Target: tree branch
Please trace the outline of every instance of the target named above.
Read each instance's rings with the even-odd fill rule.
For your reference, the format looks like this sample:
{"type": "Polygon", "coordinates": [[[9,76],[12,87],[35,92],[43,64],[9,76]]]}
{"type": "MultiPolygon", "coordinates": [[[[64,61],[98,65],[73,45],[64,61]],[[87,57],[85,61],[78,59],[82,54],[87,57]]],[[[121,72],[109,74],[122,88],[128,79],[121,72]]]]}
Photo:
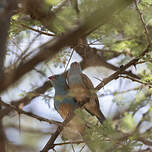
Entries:
{"type": "Polygon", "coordinates": [[[62,123],[57,121],[47,119],[36,115],[30,112],[27,112],[20,109],[12,105],[6,103],[1,100],[0,99],[0,104],[11,109],[16,111],[21,114],[23,114],[34,118],[40,121],[44,121],[49,123],[50,124],[55,124],[61,126],[62,126],[62,123]]]}
{"type": "Polygon", "coordinates": [[[143,51],[139,57],[133,59],[125,65],[120,67],[120,69],[107,78],[106,78],[98,85],[96,85],[98,86],[94,89],[99,90],[108,83],[114,79],[116,79],[120,76],[118,75],[121,74],[128,68],[133,65],[137,65],[136,64],[138,61],[139,60],[147,53],[148,53],[151,48],[150,49],[150,45],[148,45],[146,49],[143,51]]]}
{"type": "Polygon", "coordinates": [[[42,34],[49,36],[57,36],[55,34],[47,33],[33,28],[27,25],[21,23],[21,27],[22,26],[28,29],[39,33],[42,34]]]}
{"type": "Polygon", "coordinates": [[[152,141],[148,140],[143,137],[137,137],[137,141],[138,140],[145,144],[145,145],[152,146],[152,141]]]}
{"type": "Polygon", "coordinates": [[[152,85],[148,83],[144,82],[141,81],[127,76],[120,76],[120,77],[129,79],[136,82],[140,83],[149,87],[150,88],[152,88],[152,85]]]}
{"type": "MultiPolygon", "coordinates": [[[[75,49],[77,53],[79,53],[80,56],[83,57],[83,62],[81,63],[81,67],[84,68],[92,66],[102,66],[115,71],[119,70],[119,67],[117,67],[107,62],[106,62],[105,58],[104,53],[103,54],[101,49],[100,54],[99,56],[99,54],[97,50],[97,49],[89,47],[88,43],[87,45],[87,40],[85,40],[84,45],[80,45],[82,44],[79,42],[78,43],[74,48],[75,49]]],[[[123,74],[125,74],[137,79],[139,79],[139,77],[131,72],[132,71],[123,71],[122,75],[123,74]]],[[[120,55],[120,53],[115,52],[114,54],[113,52],[113,57],[116,57],[120,55]]],[[[111,58],[106,58],[109,59],[111,58]]]]}
{"type": "Polygon", "coordinates": [[[138,4],[137,0],[134,0],[137,12],[138,12],[139,16],[144,28],[146,37],[149,44],[151,45],[151,41],[148,30],[145,23],[143,15],[138,6],[138,4]]]}
{"type": "Polygon", "coordinates": [[[80,144],[85,142],[83,141],[76,141],[72,142],[68,142],[60,143],[53,144],[53,146],[57,146],[69,144],[80,144]]]}
{"type": "Polygon", "coordinates": [[[76,40],[79,38],[87,35],[89,31],[102,24],[104,24],[108,21],[110,20],[111,16],[115,13],[119,11],[123,8],[127,6],[131,3],[131,0],[111,0],[109,4],[102,10],[103,9],[98,9],[93,12],[92,14],[85,18],[84,22],[81,22],[79,26],[67,32],[61,36],[57,38],[46,43],[39,48],[39,53],[37,54],[31,59],[25,63],[21,65],[15,70],[10,73],[5,74],[2,78],[0,82],[1,86],[0,88],[0,92],[4,91],[6,89],[13,83],[20,79],[23,75],[31,70],[38,64],[49,58],[52,58],[60,49],[70,45],[76,40]],[[108,10],[112,10],[110,14],[108,10]],[[102,18],[103,20],[100,19],[102,18]],[[119,4],[119,8],[118,6],[119,4]]]}
{"type": "Polygon", "coordinates": [[[16,9],[17,5],[17,0],[8,0],[10,1],[1,0],[0,5],[1,9],[0,14],[0,35],[1,33],[0,40],[0,80],[3,75],[4,62],[6,53],[6,46],[8,35],[9,28],[10,24],[10,19],[13,14],[14,14],[14,10],[16,9]]]}
{"type": "MultiPolygon", "coordinates": [[[[2,121],[2,119],[0,119],[0,152],[6,152],[6,139],[3,126],[2,121]]],[[[2,106],[0,102],[0,111],[2,106]]]]}

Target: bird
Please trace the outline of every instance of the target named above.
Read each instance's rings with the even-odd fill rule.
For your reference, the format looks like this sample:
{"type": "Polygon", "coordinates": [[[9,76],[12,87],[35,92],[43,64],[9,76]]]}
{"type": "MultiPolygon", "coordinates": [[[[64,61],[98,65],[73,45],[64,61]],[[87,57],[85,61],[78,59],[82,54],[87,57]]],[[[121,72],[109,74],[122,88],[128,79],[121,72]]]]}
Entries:
{"type": "MultiPolygon", "coordinates": [[[[64,120],[65,120],[68,115],[74,110],[78,107],[78,105],[74,98],[69,96],[68,95],[68,86],[66,82],[66,78],[65,74],[60,74],[58,75],[50,76],[49,79],[51,82],[51,83],[55,90],[54,102],[54,106],[57,111],[64,120]]],[[[81,123],[80,119],[76,116],[74,116],[70,122],[67,125],[63,131],[63,135],[65,139],[68,138],[73,140],[81,138],[81,134],[83,133],[85,126],[85,124],[83,123],[81,123]]]]}
{"type": "MultiPolygon", "coordinates": [[[[66,77],[67,77],[66,74],[59,74],[61,75],[56,75],[49,77],[53,86],[55,89],[54,105],[56,109],[63,119],[66,119],[66,117],[70,112],[76,108],[77,108],[77,104],[78,105],[74,97],[69,96],[69,88],[67,84],[66,77]]],[[[63,138],[61,139],[66,139],[74,141],[78,141],[78,140],[82,139],[89,148],[91,151],[95,151],[94,146],[92,146],[92,141],[94,141],[94,137],[90,132],[91,131],[93,130],[89,127],[87,123],[89,119],[86,117],[87,119],[87,121],[86,122],[84,118],[76,113],[74,117],[72,119],[64,128],[61,133],[63,138]]]]}
{"type": "Polygon", "coordinates": [[[71,65],[69,70],[67,74],[67,79],[68,85],[70,89],[70,91],[69,91],[71,96],[74,97],[79,104],[83,104],[85,101],[84,107],[91,115],[96,116],[98,120],[99,120],[102,125],[105,120],[106,120],[105,116],[103,114],[100,109],[99,102],[98,98],[93,85],[91,81],[87,76],[88,75],[83,74],[79,63],[77,62],[73,62],[71,65]]]}

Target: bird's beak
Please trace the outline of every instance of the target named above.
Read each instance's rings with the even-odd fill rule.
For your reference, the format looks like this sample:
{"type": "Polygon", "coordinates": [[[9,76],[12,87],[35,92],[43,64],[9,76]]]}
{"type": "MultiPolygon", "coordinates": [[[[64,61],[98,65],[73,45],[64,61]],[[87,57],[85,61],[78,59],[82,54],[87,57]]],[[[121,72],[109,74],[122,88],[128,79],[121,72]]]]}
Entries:
{"type": "Polygon", "coordinates": [[[54,76],[50,76],[50,77],[47,78],[51,80],[53,81],[54,80],[54,76]]]}

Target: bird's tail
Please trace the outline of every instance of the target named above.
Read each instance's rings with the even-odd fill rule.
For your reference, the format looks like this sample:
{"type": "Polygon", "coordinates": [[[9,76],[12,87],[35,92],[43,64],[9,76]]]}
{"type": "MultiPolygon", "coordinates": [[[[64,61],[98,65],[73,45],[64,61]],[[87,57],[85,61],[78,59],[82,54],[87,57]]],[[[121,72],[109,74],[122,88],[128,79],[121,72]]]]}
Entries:
{"type": "Polygon", "coordinates": [[[106,119],[102,112],[101,113],[100,108],[97,116],[97,117],[101,124],[103,124],[103,123],[106,119]]]}
{"type": "Polygon", "coordinates": [[[85,104],[85,108],[92,116],[96,116],[98,120],[99,120],[102,125],[103,123],[106,119],[102,112],[101,111],[99,107],[99,102],[95,100],[94,102],[90,102],[85,104]]]}

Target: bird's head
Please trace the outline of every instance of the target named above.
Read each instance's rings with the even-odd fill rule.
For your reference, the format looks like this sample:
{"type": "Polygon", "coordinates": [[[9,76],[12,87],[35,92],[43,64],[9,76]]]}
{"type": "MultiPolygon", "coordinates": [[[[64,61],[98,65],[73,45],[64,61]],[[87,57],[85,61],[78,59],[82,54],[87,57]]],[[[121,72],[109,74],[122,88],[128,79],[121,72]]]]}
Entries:
{"type": "Polygon", "coordinates": [[[55,75],[48,77],[51,82],[51,84],[54,86],[52,87],[58,88],[56,87],[60,88],[58,87],[64,87],[66,84],[66,79],[64,74],[59,74],[61,75],[55,75]]]}
{"type": "Polygon", "coordinates": [[[73,71],[74,73],[74,71],[78,73],[81,73],[81,67],[79,63],[77,62],[73,62],[70,67],[70,71],[73,71]]]}

